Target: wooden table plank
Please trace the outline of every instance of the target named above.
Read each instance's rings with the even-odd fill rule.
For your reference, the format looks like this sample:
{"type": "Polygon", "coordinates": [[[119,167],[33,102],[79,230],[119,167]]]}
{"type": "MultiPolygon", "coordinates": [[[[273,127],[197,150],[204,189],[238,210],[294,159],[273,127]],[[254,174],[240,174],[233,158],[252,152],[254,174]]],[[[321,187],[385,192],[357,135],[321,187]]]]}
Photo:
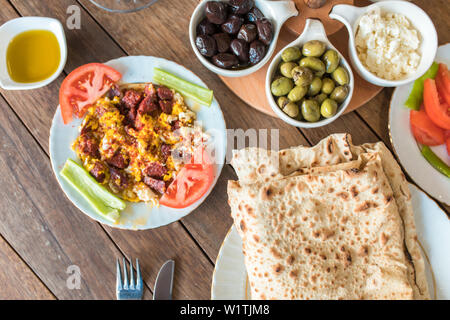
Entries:
{"type": "MultiPolygon", "coordinates": [[[[156,231],[140,232],[126,232],[109,228],[103,227],[122,252],[131,257],[139,257],[148,286],[152,288],[158,270],[164,260],[170,258],[176,258],[178,279],[177,286],[174,290],[174,297],[188,299],[205,299],[210,297],[210,278],[213,268],[211,263],[180,224],[176,223],[156,231]],[[192,270],[197,270],[197,273],[193,272],[190,276],[186,276],[192,270]],[[142,253],[142,256],[136,256],[135,253],[142,253]],[[171,238],[175,241],[167,241],[171,238]],[[192,286],[193,282],[198,285],[192,286]]],[[[48,151],[48,132],[58,99],[58,89],[63,77],[63,76],[47,87],[27,92],[1,91],[21,119],[28,128],[32,128],[32,132],[43,147],[48,151]],[[30,112],[30,104],[36,111],[30,112]]],[[[66,30],[70,43],[77,43],[76,50],[82,50],[72,54],[82,60],[68,61],[66,73],[81,64],[93,61],[104,61],[124,55],[120,49],[98,25],[82,10],[82,31],[86,24],[90,27],[82,33],[71,34],[72,30],[66,30]],[[89,50],[88,60],[81,62],[84,57],[84,50],[89,50]],[[83,44],[90,41],[95,43],[95,47],[89,47],[93,44],[83,44]],[[108,46],[112,50],[103,50],[108,46]]],[[[40,1],[12,1],[16,8],[22,15],[34,15],[38,14],[57,18],[64,21],[65,17],[65,8],[77,2],[71,1],[57,1],[45,4],[40,1]]],[[[12,13],[5,10],[0,13],[0,19],[8,19],[7,15],[12,13]]],[[[75,209],[78,215],[84,215],[75,209]]],[[[69,45],[69,51],[73,49],[69,45]]]]}
{"type": "Polygon", "coordinates": [[[55,300],[54,296],[41,281],[32,271],[9,245],[4,238],[0,236],[0,264],[1,268],[0,273],[0,283],[2,283],[2,287],[0,291],[0,300],[15,300],[19,299],[34,300],[55,300]]]}

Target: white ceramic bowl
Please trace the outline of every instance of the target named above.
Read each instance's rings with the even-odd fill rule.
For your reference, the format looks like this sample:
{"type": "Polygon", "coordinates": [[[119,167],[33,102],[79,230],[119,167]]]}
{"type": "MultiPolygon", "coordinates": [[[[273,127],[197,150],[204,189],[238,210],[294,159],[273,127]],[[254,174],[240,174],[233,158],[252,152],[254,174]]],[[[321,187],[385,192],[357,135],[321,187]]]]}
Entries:
{"type": "Polygon", "coordinates": [[[0,27],[0,62],[0,87],[9,90],[22,90],[33,89],[45,86],[57,78],[62,71],[65,65],[67,57],[67,45],[63,27],[60,21],[52,18],[38,17],[22,17],[8,21],[0,27]],[[56,37],[58,41],[60,49],[60,62],[56,72],[48,78],[39,82],[27,83],[18,83],[11,79],[8,72],[6,62],[6,55],[8,46],[10,42],[16,35],[28,30],[47,30],[53,33],[56,37]]]}
{"type": "Polygon", "coordinates": [[[318,20],[312,19],[307,19],[304,30],[298,38],[279,51],[272,61],[267,71],[265,87],[267,98],[272,109],[282,120],[296,127],[309,128],[321,127],[334,121],[344,112],[352,98],[354,85],[354,77],[349,64],[342,55],[331,43],[328,39],[322,23],[318,20]],[[327,44],[327,48],[336,50],[339,54],[340,58],[340,64],[347,70],[349,77],[349,93],[346,99],[339,106],[336,114],[330,118],[324,118],[316,122],[299,121],[290,117],[279,108],[271,92],[271,83],[281,61],[281,53],[287,48],[295,46],[300,47],[309,40],[319,40],[327,44]]]}
{"type": "Polygon", "coordinates": [[[348,5],[338,5],[334,6],[329,16],[334,19],[341,21],[347,27],[349,34],[349,52],[351,61],[356,70],[365,80],[376,85],[386,87],[394,87],[403,85],[414,81],[426,72],[433,62],[438,47],[437,33],[432,21],[426,13],[419,7],[411,3],[404,1],[380,1],[369,6],[360,8],[348,5]],[[381,78],[370,72],[361,62],[358,57],[355,45],[355,36],[361,17],[373,8],[379,8],[383,11],[398,13],[402,14],[407,17],[414,27],[419,31],[421,38],[420,50],[422,55],[420,63],[414,74],[404,79],[394,81],[381,78]]]}
{"type": "MultiPolygon", "coordinates": [[[[205,7],[207,2],[212,0],[203,0],[202,2],[198,4],[191,17],[189,28],[189,33],[191,46],[197,57],[202,63],[206,67],[211,71],[219,75],[229,77],[239,77],[246,76],[258,70],[268,62],[274,51],[281,27],[288,18],[298,15],[298,12],[293,1],[279,1],[255,0],[255,5],[272,23],[274,31],[274,36],[264,58],[260,62],[253,66],[243,69],[235,70],[219,68],[212,63],[199,52],[195,44],[197,26],[205,16],[205,7]]],[[[214,1],[229,2],[229,0],[213,0],[214,1]]]]}

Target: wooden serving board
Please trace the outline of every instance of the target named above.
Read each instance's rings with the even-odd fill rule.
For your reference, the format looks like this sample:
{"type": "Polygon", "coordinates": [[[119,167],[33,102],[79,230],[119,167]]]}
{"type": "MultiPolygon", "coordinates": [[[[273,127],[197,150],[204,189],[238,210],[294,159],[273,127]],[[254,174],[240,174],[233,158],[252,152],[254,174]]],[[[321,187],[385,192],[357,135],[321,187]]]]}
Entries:
{"type": "MultiPolygon", "coordinates": [[[[354,2],[353,1],[341,0],[329,1],[325,7],[317,9],[317,14],[314,10],[307,7],[302,0],[296,0],[296,5],[299,10],[299,15],[288,20],[281,30],[273,57],[283,48],[291,42],[295,40],[302,31],[307,17],[320,18],[325,27],[329,39],[338,50],[342,53],[350,64],[348,50],[348,34],[347,30],[339,21],[337,26],[334,20],[329,18],[328,14],[334,4],[354,2]],[[302,11],[304,7],[309,8],[302,11]],[[303,26],[300,30],[298,26],[303,26]]],[[[265,89],[265,79],[267,70],[272,60],[269,60],[266,65],[254,73],[244,77],[234,78],[219,76],[222,80],[235,94],[252,107],[266,114],[276,117],[266,98],[265,89]]],[[[380,92],[383,88],[369,83],[360,77],[356,70],[352,67],[355,86],[351,102],[344,113],[350,112],[365,104],[380,92]]],[[[365,6],[371,4],[369,0],[358,1],[358,6],[365,6]]]]}

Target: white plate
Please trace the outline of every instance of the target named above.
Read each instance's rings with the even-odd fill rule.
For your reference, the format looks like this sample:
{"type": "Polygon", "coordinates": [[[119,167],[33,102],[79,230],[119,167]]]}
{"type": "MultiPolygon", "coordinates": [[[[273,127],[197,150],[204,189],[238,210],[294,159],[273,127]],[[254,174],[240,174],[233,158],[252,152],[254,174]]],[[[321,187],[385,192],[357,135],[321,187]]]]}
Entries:
{"type": "MultiPolygon", "coordinates": [[[[215,169],[215,180],[205,195],[195,203],[185,209],[173,209],[162,206],[158,208],[150,208],[149,204],[128,202],[125,210],[121,212],[121,217],[116,225],[94,212],[91,207],[59,174],[67,159],[71,158],[79,162],[75,152],[71,149],[71,145],[78,135],[78,127],[83,119],[76,119],[68,125],[63,124],[59,105],[55,113],[50,131],[50,156],[53,170],[62,189],[75,206],[90,217],[104,224],[123,229],[148,229],[166,225],[180,219],[190,213],[202,203],[214,187],[222,170],[226,152],[226,126],[220,107],[215,97],[210,107],[200,105],[191,100],[186,98],[186,103],[197,113],[197,118],[204,130],[209,134],[214,145],[216,162],[215,169]]],[[[186,80],[197,84],[206,87],[205,83],[193,73],[182,66],[170,61],[160,58],[145,56],[130,56],[111,60],[107,64],[122,73],[122,82],[131,83],[148,82],[152,81],[154,67],[160,68],[177,75],[186,80]]]]}
{"type": "MultiPolygon", "coordinates": [[[[450,205],[450,179],[433,168],[421,154],[418,145],[411,132],[409,118],[410,110],[403,105],[409,95],[413,85],[412,83],[407,85],[396,88],[391,98],[389,114],[389,128],[392,144],[396,154],[399,159],[401,164],[408,173],[414,182],[433,197],[440,201],[450,205]]],[[[450,67],[450,43],[439,47],[434,61],[446,63],[450,67]]],[[[445,162],[450,166],[450,157],[448,157],[445,146],[441,145],[431,149],[445,162]]]]}
{"type": "MultiPolygon", "coordinates": [[[[427,278],[431,295],[433,299],[450,299],[450,220],[442,209],[427,195],[414,185],[409,184],[412,196],[412,204],[414,209],[416,226],[419,240],[425,257],[425,261],[427,278]]],[[[212,280],[211,299],[216,300],[227,299],[234,300],[245,300],[250,298],[249,287],[242,249],[242,241],[236,229],[233,225],[221,246],[216,262],[212,280]]]]}

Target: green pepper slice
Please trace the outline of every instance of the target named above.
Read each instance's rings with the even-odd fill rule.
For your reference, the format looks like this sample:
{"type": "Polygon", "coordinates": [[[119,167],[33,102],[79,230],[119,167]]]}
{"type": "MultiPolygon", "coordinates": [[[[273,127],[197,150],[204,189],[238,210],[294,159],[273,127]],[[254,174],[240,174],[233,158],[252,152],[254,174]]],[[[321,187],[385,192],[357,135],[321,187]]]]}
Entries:
{"type": "Polygon", "coordinates": [[[423,75],[414,82],[413,87],[409,96],[404,105],[410,109],[416,110],[420,110],[420,107],[423,101],[424,81],[429,78],[434,79],[437,73],[439,65],[434,61],[430,68],[426,71],[424,75],[423,75]]]}
{"type": "Polygon", "coordinates": [[[423,146],[421,150],[421,152],[425,159],[436,169],[443,174],[449,178],[450,178],[450,167],[445,163],[427,146],[423,146]]]}

